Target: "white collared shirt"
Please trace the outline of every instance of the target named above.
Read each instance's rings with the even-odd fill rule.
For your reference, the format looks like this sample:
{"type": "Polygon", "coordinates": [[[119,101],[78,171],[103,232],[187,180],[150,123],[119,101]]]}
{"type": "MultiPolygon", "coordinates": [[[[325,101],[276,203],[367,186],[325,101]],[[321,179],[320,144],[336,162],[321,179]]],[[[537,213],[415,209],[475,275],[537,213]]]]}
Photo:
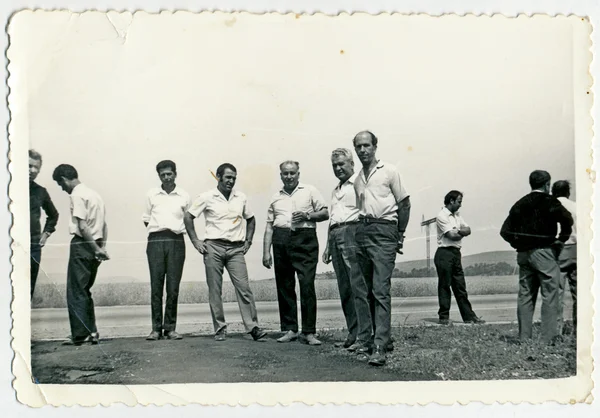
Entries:
{"type": "Polygon", "coordinates": [[[437,231],[437,241],[439,247],[452,247],[461,248],[462,237],[460,240],[456,241],[449,239],[446,235],[448,232],[453,230],[457,231],[462,227],[469,227],[457,212],[453,214],[445,206],[439,213],[436,219],[437,231]]]}
{"type": "MultiPolygon", "coordinates": [[[[327,207],[322,196],[316,188],[310,185],[299,183],[297,187],[289,195],[283,188],[275,194],[274,194],[269,205],[267,217],[267,223],[272,223],[274,227],[285,228],[291,228],[292,213],[298,211],[314,213],[327,207]]],[[[312,221],[304,221],[299,223],[295,223],[293,227],[302,228],[316,228],[316,223],[312,221]]]]}
{"type": "Polygon", "coordinates": [[[361,169],[354,183],[358,206],[360,215],[389,220],[398,221],[397,209],[398,211],[398,203],[409,196],[402,183],[400,175],[395,166],[391,164],[379,161],[377,165],[371,172],[366,179],[364,169],[361,169]]]}
{"type": "Polygon", "coordinates": [[[185,226],[183,221],[185,212],[188,208],[190,204],[190,197],[188,193],[177,185],[172,192],[168,193],[160,187],[151,189],[146,196],[146,203],[145,210],[142,216],[143,222],[148,223],[147,232],[152,233],[162,231],[169,230],[177,234],[185,233],[185,226]]]}
{"type": "Polygon", "coordinates": [[[247,220],[255,216],[248,206],[248,200],[244,193],[232,189],[229,200],[216,188],[201,194],[195,198],[188,212],[196,218],[203,213],[205,218],[206,225],[205,232],[205,239],[221,239],[236,242],[244,241],[246,238],[246,226],[243,220],[247,220]]]}
{"type": "Polygon", "coordinates": [[[69,230],[71,234],[83,237],[78,225],[77,219],[84,220],[86,223],[94,240],[104,239],[105,210],[105,206],[103,201],[99,194],[80,182],[72,191],[70,195],[70,203],[71,217],[69,225],[69,230]]]}
{"type": "Polygon", "coordinates": [[[573,219],[572,232],[569,238],[565,243],[565,245],[571,245],[577,243],[576,232],[577,217],[576,202],[570,200],[565,197],[558,197],[558,199],[563,206],[570,212],[573,219]]]}
{"type": "Polygon", "coordinates": [[[356,221],[358,219],[359,211],[357,204],[356,194],[354,188],[355,180],[359,174],[355,173],[343,184],[338,184],[332,193],[330,212],[330,225],[340,223],[356,221]]]}

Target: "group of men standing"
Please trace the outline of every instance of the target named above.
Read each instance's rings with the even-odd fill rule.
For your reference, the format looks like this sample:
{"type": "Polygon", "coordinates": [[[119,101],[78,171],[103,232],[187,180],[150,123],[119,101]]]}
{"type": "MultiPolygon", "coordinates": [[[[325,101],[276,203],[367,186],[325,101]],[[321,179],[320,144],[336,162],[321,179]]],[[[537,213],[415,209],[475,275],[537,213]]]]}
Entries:
{"type": "MultiPolygon", "coordinates": [[[[376,158],[378,139],[371,131],[361,131],[353,138],[353,147],[363,167],[356,173],[351,149],[337,148],[331,154],[332,169],[339,182],[332,193],[329,208],[316,187],[300,182],[300,164],[295,161],[286,161],[280,164],[282,187],[272,198],[268,207],[262,261],[266,269],[274,266],[282,336],[276,341],[284,343],[300,339],[310,345],[320,345],[316,332],[317,303],[315,281],[319,250],[315,224],[329,220],[328,235],[322,259],[326,263],[333,262],[348,332],[346,340],[340,345],[377,366],[385,364],[387,352],[393,349],[391,334],[391,280],[397,253],[402,254],[404,235],[410,216],[410,199],[397,168],[376,158]],[[296,277],[299,283],[302,323],[298,324],[296,277]]],[[[156,169],[161,185],[148,191],[142,220],[148,234],[146,253],[150,272],[152,329],[146,340],[182,339],[176,329],[179,289],[186,256],[184,236],[187,232],[193,246],[204,258],[215,341],[223,341],[228,336],[222,298],[223,271],[227,270],[233,284],[245,329],[257,342],[267,335],[259,325],[255,302],[249,283],[245,255],[251,247],[256,227],[256,221],[245,194],[236,189],[237,169],[229,162],[219,166],[216,173],[217,186],[192,200],[187,192],[176,184],[177,166],[172,160],[158,162],[156,169]],[[202,215],[205,219],[205,237],[201,240],[195,230],[194,220],[202,215]],[[163,311],[163,296],[166,288],[166,301],[163,311]]],[[[562,269],[575,296],[576,270],[575,236],[571,234],[572,219],[568,184],[557,182],[554,193],[567,201],[562,204],[548,194],[550,177],[536,171],[530,179],[533,192],[514,206],[502,229],[502,236],[519,251],[518,261],[521,269],[518,315],[521,337],[531,336],[531,322],[536,295],[541,282],[543,300],[542,315],[544,338],[552,338],[558,325],[558,292],[562,282],[557,272],[562,269]],[[559,241],[555,241],[557,222],[561,225],[559,241]],[[568,243],[559,252],[555,246],[560,241],[568,243]]],[[[67,344],[99,343],[91,292],[100,262],[110,259],[106,251],[107,230],[105,206],[99,195],[80,182],[75,167],[63,163],[54,170],[53,178],[71,198],[70,231],[72,235],[67,280],[67,300],[71,329],[67,344]]],[[[449,323],[451,290],[455,296],[464,322],[483,323],[474,313],[468,300],[460,254],[461,240],[472,232],[458,213],[464,195],[455,189],[445,196],[443,210],[437,215],[438,247],[434,260],[438,274],[439,318],[442,324],[449,323]]],[[[34,181],[41,167],[41,155],[30,149],[29,158],[31,221],[31,296],[34,290],[42,247],[56,226],[58,214],[46,190],[34,181]],[[41,208],[48,214],[42,233],[40,225],[41,208]]]]}

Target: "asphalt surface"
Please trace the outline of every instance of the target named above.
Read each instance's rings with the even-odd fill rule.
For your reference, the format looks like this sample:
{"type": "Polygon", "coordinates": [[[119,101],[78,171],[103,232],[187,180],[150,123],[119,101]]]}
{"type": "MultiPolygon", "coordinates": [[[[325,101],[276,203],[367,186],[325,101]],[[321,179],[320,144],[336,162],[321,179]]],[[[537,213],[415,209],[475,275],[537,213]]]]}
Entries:
{"type": "MultiPolygon", "coordinates": [[[[150,305],[141,306],[96,307],[97,328],[102,338],[129,337],[137,337],[146,335],[151,331],[150,314],[150,305]]],[[[416,297],[414,298],[392,298],[392,322],[393,326],[432,324],[437,323],[438,297],[416,297]]],[[[67,309],[33,309],[31,313],[32,341],[51,340],[62,340],[70,334],[67,309]]],[[[489,323],[508,323],[516,321],[516,295],[478,295],[469,297],[475,313],[489,323]]],[[[177,329],[180,333],[192,335],[209,335],[213,333],[212,321],[208,304],[180,304],[178,310],[178,322],[177,329]]],[[[340,329],[346,327],[339,300],[319,300],[318,304],[317,329],[340,329]]],[[[257,302],[257,308],[260,325],[267,330],[279,330],[279,316],[277,302],[257,302]]],[[[224,307],[229,332],[245,332],[236,303],[225,303],[224,307]]],[[[462,322],[454,300],[452,301],[451,321],[462,322]]],[[[565,296],[565,318],[571,318],[571,299],[565,296]]],[[[539,320],[541,301],[539,301],[534,319],[539,320]]]]}

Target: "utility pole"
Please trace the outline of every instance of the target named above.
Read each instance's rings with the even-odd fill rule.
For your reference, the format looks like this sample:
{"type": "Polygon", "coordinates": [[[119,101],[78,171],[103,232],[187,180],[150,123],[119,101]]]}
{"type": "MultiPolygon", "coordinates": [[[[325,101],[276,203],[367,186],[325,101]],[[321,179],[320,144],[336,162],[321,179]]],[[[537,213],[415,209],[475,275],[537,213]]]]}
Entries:
{"type": "Polygon", "coordinates": [[[426,253],[427,267],[427,271],[429,271],[431,267],[431,261],[430,242],[430,238],[431,230],[430,232],[431,224],[432,224],[436,222],[436,218],[435,217],[427,220],[426,221],[423,213],[422,218],[421,227],[425,227],[426,233],[426,253]]]}

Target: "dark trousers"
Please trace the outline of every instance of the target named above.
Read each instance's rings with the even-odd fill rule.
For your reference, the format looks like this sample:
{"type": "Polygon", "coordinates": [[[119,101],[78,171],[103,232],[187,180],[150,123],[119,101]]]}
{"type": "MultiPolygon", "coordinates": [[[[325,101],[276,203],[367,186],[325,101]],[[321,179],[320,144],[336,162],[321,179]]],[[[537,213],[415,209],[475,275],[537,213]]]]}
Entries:
{"type": "Polygon", "coordinates": [[[358,263],[356,252],[356,243],[355,239],[357,224],[350,224],[331,229],[329,233],[329,250],[336,275],[342,308],[345,317],[348,330],[349,338],[365,342],[370,341],[372,329],[372,319],[370,307],[368,300],[368,289],[358,263]]]}
{"type": "Polygon", "coordinates": [[[149,234],[146,252],[149,266],[151,289],[151,304],[152,330],[158,332],[167,331],[174,331],[176,327],[177,311],[179,289],[182,276],[186,250],[183,234],[177,234],[171,231],[162,231],[149,234]],[[164,312],[164,323],[162,304],[165,285],[166,278],[166,302],[164,312]]]}
{"type": "Polygon", "coordinates": [[[316,333],[316,315],[317,307],[315,287],[314,283],[318,258],[319,247],[315,229],[306,228],[293,230],[281,228],[274,228],[273,239],[273,247],[275,274],[281,326],[281,330],[298,332],[297,303],[295,288],[295,273],[299,280],[302,323],[302,333],[307,334],[316,333]]]}
{"type": "Polygon", "coordinates": [[[369,292],[372,319],[374,331],[374,341],[375,346],[387,347],[391,337],[391,277],[395,266],[396,252],[399,235],[396,224],[392,223],[359,223],[356,234],[357,250],[357,260],[369,292]]]}
{"type": "Polygon", "coordinates": [[[31,279],[30,296],[32,300],[36,283],[39,272],[41,259],[41,248],[39,244],[40,237],[31,237],[30,254],[30,271],[31,279]]]}
{"type": "Polygon", "coordinates": [[[463,271],[460,253],[460,249],[453,247],[439,247],[435,253],[433,260],[438,277],[438,299],[440,306],[438,313],[439,319],[448,319],[450,316],[450,304],[452,300],[452,292],[461,315],[463,321],[469,321],[476,317],[467,293],[467,285],[465,281],[465,275],[463,271]]]}
{"type": "Polygon", "coordinates": [[[71,337],[73,341],[82,341],[92,333],[97,332],[94,308],[94,304],[91,293],[91,288],[95,281],[100,262],[96,260],[93,248],[82,237],[74,236],[70,245],[70,255],[68,264],[67,281],[67,302],[71,332],[71,337]]]}

